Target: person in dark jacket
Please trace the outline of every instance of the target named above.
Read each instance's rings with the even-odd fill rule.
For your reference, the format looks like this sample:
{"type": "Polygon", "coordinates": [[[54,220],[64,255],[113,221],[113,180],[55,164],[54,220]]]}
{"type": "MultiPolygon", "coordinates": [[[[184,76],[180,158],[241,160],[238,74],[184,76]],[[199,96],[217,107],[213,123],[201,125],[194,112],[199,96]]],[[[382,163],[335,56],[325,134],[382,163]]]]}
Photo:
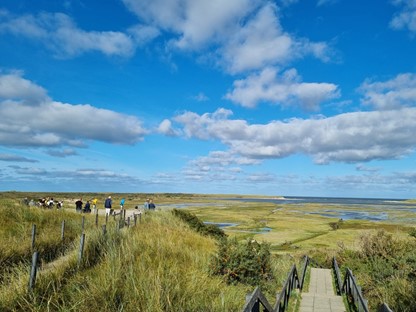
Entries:
{"type": "Polygon", "coordinates": [[[83,212],[86,213],[91,213],[91,210],[89,201],[87,201],[84,207],[84,208],[83,212]]]}
{"type": "Polygon", "coordinates": [[[81,213],[82,211],[83,201],[82,203],[82,198],[78,199],[75,203],[76,207],[76,212],[77,212],[81,213]]]}
{"type": "Polygon", "coordinates": [[[104,205],[104,206],[106,210],[106,215],[111,215],[112,213],[112,201],[111,196],[107,196],[109,197],[105,200],[104,205]]]}
{"type": "Polygon", "coordinates": [[[154,204],[152,199],[151,198],[148,205],[148,209],[151,210],[153,210],[154,211],[156,207],[155,204],[154,204]]]}

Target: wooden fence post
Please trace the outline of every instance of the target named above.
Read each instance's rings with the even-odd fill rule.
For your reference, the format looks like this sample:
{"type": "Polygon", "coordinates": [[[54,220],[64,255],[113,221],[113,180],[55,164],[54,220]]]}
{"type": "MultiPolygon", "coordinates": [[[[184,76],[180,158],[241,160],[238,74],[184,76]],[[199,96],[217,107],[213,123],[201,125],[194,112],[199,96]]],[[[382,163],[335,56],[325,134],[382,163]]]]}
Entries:
{"type": "Polygon", "coordinates": [[[65,220],[62,221],[61,232],[61,240],[63,243],[64,239],[64,237],[65,233],[64,235],[65,229],[65,220]]]}
{"type": "Polygon", "coordinates": [[[85,216],[82,216],[82,224],[81,225],[82,233],[84,233],[85,221],[85,216]]]}
{"type": "Polygon", "coordinates": [[[35,247],[36,231],[36,224],[34,224],[32,225],[31,240],[31,250],[33,251],[35,247]]]}
{"type": "Polygon", "coordinates": [[[38,252],[34,252],[32,258],[32,263],[30,275],[29,284],[29,291],[31,291],[34,287],[35,286],[37,270],[37,266],[39,254],[38,252]]]}
{"type": "Polygon", "coordinates": [[[137,224],[137,215],[135,214],[133,214],[134,222],[134,226],[138,225],[137,224]]]}
{"type": "Polygon", "coordinates": [[[106,235],[106,224],[102,225],[103,236],[104,235],[106,235]]]}
{"type": "Polygon", "coordinates": [[[96,214],[95,217],[95,224],[97,228],[98,225],[98,214],[96,214]]]}
{"type": "Polygon", "coordinates": [[[128,217],[127,220],[127,228],[131,227],[130,226],[130,217],[128,217]]]}
{"type": "Polygon", "coordinates": [[[85,233],[82,233],[81,237],[79,253],[78,260],[78,266],[80,266],[82,260],[84,248],[85,238],[85,233]]]}
{"type": "Polygon", "coordinates": [[[106,212],[105,224],[109,223],[108,222],[108,214],[106,212]]]}

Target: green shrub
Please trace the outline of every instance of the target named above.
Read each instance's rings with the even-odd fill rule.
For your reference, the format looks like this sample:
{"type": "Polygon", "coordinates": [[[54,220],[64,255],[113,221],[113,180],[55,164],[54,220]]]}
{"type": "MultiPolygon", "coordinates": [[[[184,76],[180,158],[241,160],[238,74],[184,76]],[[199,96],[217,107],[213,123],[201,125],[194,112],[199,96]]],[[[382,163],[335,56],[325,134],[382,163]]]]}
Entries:
{"type": "Polygon", "coordinates": [[[409,234],[410,236],[416,238],[416,228],[412,228],[411,230],[410,228],[409,234]]]}
{"type": "Polygon", "coordinates": [[[226,282],[232,284],[238,282],[254,286],[263,284],[266,281],[272,279],[271,258],[270,248],[269,244],[263,243],[261,244],[253,240],[248,240],[245,242],[239,243],[235,238],[228,240],[221,240],[219,243],[219,247],[218,254],[212,258],[210,270],[212,275],[219,275],[223,276],[226,282]]]}
{"type": "Polygon", "coordinates": [[[216,239],[222,239],[226,237],[226,235],[223,230],[216,226],[212,224],[204,224],[198,217],[191,213],[184,210],[173,209],[172,211],[173,215],[179,218],[188,224],[192,229],[201,234],[205,236],[210,236],[216,239]]]}
{"type": "Polygon", "coordinates": [[[369,300],[370,310],[375,311],[378,306],[383,302],[387,302],[394,311],[411,312],[416,305],[416,241],[401,239],[383,230],[380,231],[367,233],[360,238],[360,249],[356,251],[346,250],[342,250],[337,258],[341,260],[343,270],[347,267],[351,269],[356,277],[358,282],[362,288],[364,297],[369,300]]]}

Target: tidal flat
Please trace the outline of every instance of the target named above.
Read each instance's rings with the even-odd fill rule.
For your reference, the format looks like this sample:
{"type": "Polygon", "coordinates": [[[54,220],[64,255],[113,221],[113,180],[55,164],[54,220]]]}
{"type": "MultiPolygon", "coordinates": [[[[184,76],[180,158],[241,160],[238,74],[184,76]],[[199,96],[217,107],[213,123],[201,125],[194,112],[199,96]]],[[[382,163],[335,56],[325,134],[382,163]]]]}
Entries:
{"type": "Polygon", "coordinates": [[[272,251],[279,253],[306,253],[310,250],[326,248],[333,249],[344,247],[355,249],[361,236],[365,235],[372,231],[385,230],[403,237],[407,237],[410,230],[416,225],[416,204],[411,201],[401,201],[397,202],[390,200],[378,200],[369,204],[364,201],[363,205],[357,201],[352,204],[303,202],[278,200],[268,201],[263,198],[234,198],[216,195],[215,199],[204,198],[205,203],[199,202],[195,205],[188,203],[182,208],[176,209],[186,209],[192,212],[205,222],[229,223],[236,225],[223,227],[224,231],[230,236],[234,236],[240,239],[253,239],[270,243],[272,251]]]}
{"type": "Polygon", "coordinates": [[[193,213],[205,222],[229,225],[221,228],[230,236],[240,239],[253,239],[270,243],[272,251],[278,253],[306,253],[310,250],[326,248],[335,249],[341,246],[355,249],[359,238],[369,232],[383,229],[407,238],[411,229],[415,227],[416,221],[416,200],[390,200],[314,198],[290,198],[265,196],[210,194],[157,193],[153,194],[143,193],[116,194],[102,193],[55,193],[49,194],[41,193],[4,192],[1,197],[13,199],[52,197],[58,200],[64,200],[64,210],[75,211],[74,201],[81,197],[86,200],[95,197],[99,199],[98,206],[101,210],[102,203],[107,195],[112,195],[115,206],[122,197],[126,198],[126,210],[141,209],[146,198],[152,198],[155,202],[158,210],[185,209],[193,213]]]}

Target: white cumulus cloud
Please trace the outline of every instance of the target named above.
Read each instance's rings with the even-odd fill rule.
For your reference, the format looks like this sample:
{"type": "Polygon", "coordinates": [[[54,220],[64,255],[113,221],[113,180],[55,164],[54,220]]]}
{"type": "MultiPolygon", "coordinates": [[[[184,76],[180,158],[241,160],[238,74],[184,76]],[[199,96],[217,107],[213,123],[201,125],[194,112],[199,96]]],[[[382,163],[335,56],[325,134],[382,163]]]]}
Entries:
{"type": "Polygon", "coordinates": [[[147,132],[136,117],[122,114],[110,110],[97,108],[87,104],[75,105],[51,100],[42,88],[15,73],[15,74],[0,75],[0,119],[0,145],[11,146],[57,147],[66,145],[76,147],[85,145],[84,141],[93,140],[118,144],[133,144],[141,140],[147,132]],[[24,85],[27,88],[19,88],[24,85]],[[91,122],[93,120],[98,122],[91,122]]]}
{"type": "Polygon", "coordinates": [[[325,42],[312,42],[304,38],[298,38],[284,31],[280,23],[279,11],[276,5],[271,2],[262,0],[231,0],[227,1],[215,0],[211,1],[199,0],[156,0],[152,1],[140,0],[123,0],[126,6],[139,18],[140,22],[159,29],[171,38],[167,42],[167,47],[190,51],[197,51],[212,59],[228,72],[234,74],[253,70],[257,70],[269,65],[284,64],[289,61],[309,54],[326,61],[330,58],[331,50],[325,42]],[[209,52],[203,50],[209,48],[209,52]]]}
{"type": "Polygon", "coordinates": [[[405,73],[398,75],[392,79],[382,82],[367,80],[360,86],[359,91],[365,96],[362,100],[363,104],[368,105],[380,110],[385,110],[399,108],[405,106],[416,106],[416,74],[412,73],[405,73]]]}
{"type": "Polygon", "coordinates": [[[401,6],[401,11],[395,14],[390,22],[390,26],[394,29],[398,29],[399,30],[404,29],[408,29],[411,33],[416,33],[416,0],[394,0],[393,3],[398,6],[401,6]]]}
{"type": "Polygon", "coordinates": [[[293,119],[285,121],[275,121],[265,124],[249,124],[245,121],[229,119],[231,112],[223,109],[213,113],[200,115],[191,112],[187,112],[175,118],[175,121],[182,125],[185,135],[205,140],[216,139],[229,147],[231,152],[252,159],[281,158],[300,153],[311,156],[316,163],[322,164],[334,161],[351,163],[358,162],[364,162],[376,159],[396,159],[413,152],[416,147],[416,122],[416,108],[403,108],[398,110],[346,113],[331,117],[315,119],[293,119]]]}
{"type": "Polygon", "coordinates": [[[180,135],[180,132],[177,130],[173,128],[172,123],[170,120],[166,119],[164,119],[159,125],[157,129],[157,132],[163,134],[167,136],[172,136],[172,137],[180,135]]]}
{"type": "MultiPolygon", "coordinates": [[[[37,15],[28,14],[20,16],[13,16],[11,13],[4,12],[0,24],[0,32],[5,32],[20,36],[24,36],[28,38],[41,41],[59,57],[73,57],[91,51],[97,51],[107,55],[125,56],[129,56],[133,54],[135,49],[135,43],[131,37],[123,32],[115,31],[87,31],[80,29],[68,15],[61,13],[41,13],[37,15]]],[[[142,37],[145,35],[137,30],[133,33],[140,33],[142,37]]]]}
{"type": "Polygon", "coordinates": [[[295,69],[288,70],[279,75],[277,69],[269,67],[257,74],[253,74],[244,79],[234,81],[234,89],[226,94],[226,98],[245,107],[255,107],[261,102],[269,102],[283,106],[294,104],[298,104],[302,107],[311,110],[316,110],[319,104],[326,100],[335,98],[339,96],[339,91],[336,85],[329,83],[310,83],[302,82],[300,77],[295,69]]]}

